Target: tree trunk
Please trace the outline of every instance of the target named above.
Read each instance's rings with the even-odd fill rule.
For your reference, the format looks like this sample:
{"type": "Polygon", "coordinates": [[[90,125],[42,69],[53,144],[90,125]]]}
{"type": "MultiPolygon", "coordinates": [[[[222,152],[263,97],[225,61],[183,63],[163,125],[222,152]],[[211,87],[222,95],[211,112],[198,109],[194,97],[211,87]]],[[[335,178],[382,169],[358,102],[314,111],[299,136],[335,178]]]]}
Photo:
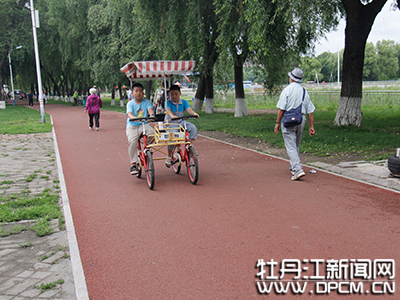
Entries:
{"type": "Polygon", "coordinates": [[[145,86],[146,92],[146,99],[150,100],[151,102],[151,91],[152,83],[151,81],[147,81],[145,86]]]}
{"type": "Polygon", "coordinates": [[[362,117],[361,102],[362,99],[360,98],[345,97],[341,96],[340,99],[340,103],[337,112],[336,119],[335,117],[334,125],[339,126],[347,126],[351,125],[359,127],[361,126],[362,117]]]}
{"type": "Polygon", "coordinates": [[[247,116],[248,115],[247,110],[246,103],[246,99],[244,98],[236,98],[235,107],[235,112],[234,116],[237,117],[247,116]]]}
{"type": "Polygon", "coordinates": [[[213,83],[213,71],[216,60],[218,59],[219,53],[216,46],[215,41],[218,36],[216,33],[211,35],[211,39],[206,42],[205,52],[203,57],[204,61],[203,65],[200,71],[200,78],[198,88],[192,105],[192,109],[196,111],[201,111],[203,104],[204,100],[204,96],[206,96],[206,113],[214,113],[213,83]]]}
{"type": "Polygon", "coordinates": [[[49,98],[50,97],[48,97],[50,93],[49,94],[50,90],[50,83],[51,85],[50,79],[46,76],[44,81],[43,82],[44,91],[46,92],[46,96],[49,98]]]}
{"type": "Polygon", "coordinates": [[[198,87],[195,95],[195,99],[193,101],[192,105],[192,109],[195,111],[201,111],[203,106],[204,100],[204,98],[206,94],[206,86],[205,77],[204,73],[201,73],[200,76],[198,87]]]}
{"type": "Polygon", "coordinates": [[[67,102],[65,98],[66,96],[66,91],[65,93],[67,82],[68,84],[67,78],[65,78],[62,83],[62,98],[64,102],[67,102]]]}
{"type": "MultiPolygon", "coordinates": [[[[2,70],[4,70],[4,66],[6,62],[6,60],[7,59],[4,58],[0,59],[0,89],[1,87],[0,96],[0,101],[4,101],[5,99],[4,95],[3,82],[2,70]]],[[[6,57],[6,56],[7,55],[3,56],[6,57]]]]}
{"type": "Polygon", "coordinates": [[[50,80],[53,84],[54,85],[53,90],[53,95],[56,95],[56,92],[59,97],[61,95],[58,83],[55,80],[52,74],[51,73],[47,73],[47,75],[50,80]]]}
{"type": "Polygon", "coordinates": [[[334,121],[334,125],[339,126],[361,126],[362,116],[361,106],[362,98],[362,79],[366,41],[370,32],[376,16],[381,10],[387,0],[375,0],[364,6],[359,0],[342,0],[346,13],[345,44],[343,59],[343,67],[342,86],[339,107],[334,121]]]}
{"type": "Polygon", "coordinates": [[[122,84],[120,81],[118,84],[118,88],[120,99],[120,107],[124,107],[124,102],[123,93],[122,84]]]}
{"type": "Polygon", "coordinates": [[[240,60],[235,63],[234,69],[235,85],[235,95],[236,101],[235,108],[235,112],[234,116],[237,117],[247,116],[248,115],[246,105],[244,89],[243,84],[243,65],[240,60]]]}
{"type": "Polygon", "coordinates": [[[205,77],[206,87],[206,105],[205,112],[209,114],[215,113],[214,112],[214,107],[213,88],[213,77],[211,72],[211,75],[205,77]]]}
{"type": "Polygon", "coordinates": [[[69,92],[68,91],[69,96],[72,96],[74,93],[74,86],[75,82],[73,81],[71,81],[71,86],[69,92]]]}
{"type": "Polygon", "coordinates": [[[112,87],[111,100],[111,105],[115,105],[115,87],[114,89],[115,85],[113,83],[112,87]]]}
{"type": "Polygon", "coordinates": [[[123,97],[122,83],[120,81],[118,84],[118,88],[120,99],[120,100],[124,100],[123,97]]]}
{"type": "Polygon", "coordinates": [[[213,76],[206,76],[203,72],[200,77],[198,88],[196,92],[195,98],[192,105],[192,109],[196,111],[201,111],[204,101],[204,97],[206,97],[206,105],[205,112],[210,114],[214,113],[214,108],[213,87],[213,76]]]}

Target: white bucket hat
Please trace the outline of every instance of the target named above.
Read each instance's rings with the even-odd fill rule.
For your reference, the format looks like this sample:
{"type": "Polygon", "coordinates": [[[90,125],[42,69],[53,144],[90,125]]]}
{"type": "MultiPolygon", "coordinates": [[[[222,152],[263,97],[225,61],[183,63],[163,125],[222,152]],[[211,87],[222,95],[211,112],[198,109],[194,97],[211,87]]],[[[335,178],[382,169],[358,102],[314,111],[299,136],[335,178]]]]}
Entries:
{"type": "Polygon", "coordinates": [[[302,82],[303,80],[303,70],[302,70],[299,68],[294,68],[290,73],[289,71],[288,76],[293,80],[296,82],[302,82]]]}

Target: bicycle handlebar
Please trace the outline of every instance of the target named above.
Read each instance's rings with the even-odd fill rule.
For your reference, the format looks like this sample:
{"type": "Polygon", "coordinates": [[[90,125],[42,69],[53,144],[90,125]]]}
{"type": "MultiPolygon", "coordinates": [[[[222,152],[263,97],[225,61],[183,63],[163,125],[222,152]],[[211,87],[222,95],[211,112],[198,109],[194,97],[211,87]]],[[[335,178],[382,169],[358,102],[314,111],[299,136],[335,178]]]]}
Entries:
{"type": "Polygon", "coordinates": [[[176,120],[183,120],[192,119],[196,119],[199,117],[195,116],[189,115],[191,116],[187,116],[179,117],[171,118],[171,121],[176,120]]]}
{"type": "Polygon", "coordinates": [[[156,121],[156,118],[154,117],[139,117],[137,118],[129,119],[129,121],[133,122],[137,122],[152,121],[156,121]]]}

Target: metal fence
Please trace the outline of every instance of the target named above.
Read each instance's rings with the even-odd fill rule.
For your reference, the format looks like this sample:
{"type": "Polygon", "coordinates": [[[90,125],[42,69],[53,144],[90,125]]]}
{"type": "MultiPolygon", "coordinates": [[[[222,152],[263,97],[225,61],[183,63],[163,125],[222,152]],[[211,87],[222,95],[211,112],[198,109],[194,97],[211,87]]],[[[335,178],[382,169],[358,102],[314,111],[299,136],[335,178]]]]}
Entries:
{"type": "MultiPolygon", "coordinates": [[[[362,105],[386,105],[390,106],[395,105],[400,105],[400,91],[364,91],[362,99],[362,105]]],[[[315,103],[326,104],[339,104],[340,98],[340,91],[309,91],[310,96],[311,100],[315,103]]]]}
{"type": "MultiPolygon", "coordinates": [[[[363,94],[362,105],[381,105],[396,106],[400,105],[400,91],[364,91],[363,94]]],[[[308,90],[310,97],[314,104],[323,106],[326,105],[332,106],[333,105],[338,105],[340,100],[340,91],[322,91],[308,90]]],[[[246,92],[245,97],[248,104],[264,105],[275,106],[279,98],[279,94],[274,95],[270,95],[262,93],[258,93],[246,92]]],[[[220,102],[222,104],[232,104],[236,101],[234,93],[219,94],[217,92],[214,96],[216,102],[220,102]]]]}

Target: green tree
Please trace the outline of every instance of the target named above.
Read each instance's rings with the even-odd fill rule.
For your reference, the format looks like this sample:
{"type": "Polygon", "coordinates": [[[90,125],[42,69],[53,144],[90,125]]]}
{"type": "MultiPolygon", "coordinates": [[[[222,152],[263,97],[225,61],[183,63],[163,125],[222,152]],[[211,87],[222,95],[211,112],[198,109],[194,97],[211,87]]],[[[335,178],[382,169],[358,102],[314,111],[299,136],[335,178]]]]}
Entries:
{"type": "Polygon", "coordinates": [[[121,53],[122,40],[120,31],[122,27],[121,23],[127,19],[121,17],[125,11],[132,11],[133,7],[127,2],[118,2],[111,0],[102,0],[89,8],[88,15],[88,27],[93,37],[92,44],[87,53],[88,54],[85,60],[85,68],[91,71],[91,76],[95,82],[111,88],[112,98],[115,101],[115,86],[119,86],[120,96],[122,95],[122,91],[121,86],[125,79],[123,73],[118,71],[126,61],[122,64],[121,53]]]}
{"type": "Polygon", "coordinates": [[[226,50],[220,54],[214,67],[214,78],[215,76],[214,85],[216,88],[217,92],[223,93],[227,93],[231,89],[231,85],[233,81],[234,77],[233,63],[232,58],[226,50]]]}
{"type": "Polygon", "coordinates": [[[316,58],[311,58],[307,56],[301,59],[301,62],[299,66],[303,71],[304,72],[303,76],[303,80],[306,81],[317,81],[322,82],[323,79],[324,81],[323,75],[321,72],[322,66],[321,62],[316,58]]]}
{"type": "Polygon", "coordinates": [[[11,50],[12,51],[18,46],[27,42],[30,33],[32,33],[31,29],[30,12],[27,6],[27,1],[7,0],[0,0],[0,4],[1,8],[0,13],[1,22],[0,39],[0,85],[1,89],[0,96],[0,100],[4,100],[3,87],[5,74],[9,73],[8,68],[8,56],[11,50]]]}
{"type": "Polygon", "coordinates": [[[244,69],[244,75],[243,77],[244,81],[251,81],[258,84],[264,82],[264,78],[262,70],[260,67],[261,66],[250,64],[245,64],[244,69]]]}
{"type": "Polygon", "coordinates": [[[250,24],[245,17],[245,7],[246,3],[242,0],[233,0],[229,1],[221,0],[215,2],[217,6],[217,17],[220,17],[219,28],[220,34],[217,40],[220,50],[228,49],[229,54],[233,60],[234,70],[235,92],[236,103],[234,116],[239,117],[247,115],[247,111],[243,83],[243,66],[250,54],[248,38],[249,34],[250,24]]]}
{"type": "MultiPolygon", "coordinates": [[[[150,1],[142,0],[136,0],[133,9],[133,31],[132,35],[133,39],[129,41],[130,47],[130,60],[166,60],[193,59],[193,53],[189,53],[190,51],[187,45],[188,37],[188,31],[191,25],[191,20],[187,17],[189,4],[187,1],[177,0],[167,2],[159,0],[150,1]]],[[[150,95],[151,82],[148,82],[146,95],[150,95]]]]}
{"type": "MultiPolygon", "coordinates": [[[[72,96],[74,89],[87,90],[88,86],[94,84],[90,76],[92,69],[88,64],[88,56],[92,47],[93,36],[88,28],[88,16],[89,8],[95,4],[95,0],[62,0],[58,1],[52,0],[41,0],[45,2],[48,25],[51,29],[51,36],[50,40],[52,52],[50,56],[59,54],[57,61],[48,60],[49,74],[53,75],[57,74],[57,77],[52,76],[54,85],[60,85],[60,94],[65,95],[72,96]]],[[[41,43],[47,43],[42,40],[41,43]]]]}
{"type": "Polygon", "coordinates": [[[373,43],[366,43],[363,75],[363,79],[368,81],[379,80],[386,80],[396,78],[398,75],[399,69],[398,46],[394,41],[382,40],[384,41],[378,41],[375,48],[373,43]]]}
{"type": "Polygon", "coordinates": [[[190,20],[187,16],[190,3],[182,0],[172,0],[167,3],[161,0],[145,1],[147,0],[136,0],[133,10],[134,13],[133,18],[137,20],[135,24],[135,30],[139,30],[140,34],[137,41],[130,41],[141,45],[142,50],[139,52],[146,58],[144,60],[154,59],[163,60],[171,60],[184,59],[188,58],[187,40],[188,38],[188,26],[190,26],[190,20]],[[143,43],[140,39],[144,39],[143,43]]]}
{"type": "Polygon", "coordinates": [[[399,78],[400,78],[400,45],[398,42],[395,46],[396,52],[397,54],[396,55],[398,59],[399,65],[399,67],[398,72],[396,77],[399,78]]]}
{"type": "MultiPolygon", "coordinates": [[[[353,126],[360,127],[362,119],[361,103],[362,99],[362,81],[366,42],[376,17],[383,7],[387,0],[341,0],[346,13],[345,46],[343,61],[343,71],[342,86],[339,106],[337,112],[335,119],[334,124],[338,126],[353,126]]],[[[397,0],[396,5],[400,8],[400,0],[397,0]]]]}
{"type": "Polygon", "coordinates": [[[214,109],[214,78],[213,76],[214,66],[218,58],[219,54],[216,43],[219,34],[218,25],[218,19],[215,13],[214,3],[212,1],[204,0],[190,0],[188,7],[188,28],[187,32],[188,36],[188,48],[193,58],[197,61],[200,72],[200,76],[198,86],[192,106],[193,109],[197,111],[202,109],[204,96],[206,98],[206,113],[213,113],[214,109]]]}
{"type": "Polygon", "coordinates": [[[378,80],[386,80],[395,78],[398,73],[399,67],[399,63],[397,55],[394,41],[386,40],[381,40],[383,41],[378,41],[376,45],[377,53],[378,78],[378,80]]]}
{"type": "Polygon", "coordinates": [[[365,49],[365,55],[363,71],[363,80],[372,81],[377,80],[377,58],[376,51],[375,47],[373,43],[367,43],[365,49]]]}
{"type": "Polygon", "coordinates": [[[323,36],[338,24],[341,17],[341,6],[339,0],[331,1],[326,0],[322,1],[303,0],[301,1],[269,1],[256,0],[252,1],[248,1],[247,10],[247,17],[252,24],[250,38],[250,50],[256,52],[256,58],[258,63],[263,65],[266,77],[266,86],[272,88],[274,84],[287,81],[287,71],[293,68],[293,65],[299,63],[299,54],[304,54],[312,51],[315,42],[319,37],[323,36]]]}
{"type": "MultiPolygon", "coordinates": [[[[337,80],[338,57],[338,53],[325,52],[316,57],[316,59],[320,62],[321,66],[320,72],[322,80],[326,82],[336,82],[337,80]]],[[[340,56],[340,51],[339,54],[340,56]]]]}

